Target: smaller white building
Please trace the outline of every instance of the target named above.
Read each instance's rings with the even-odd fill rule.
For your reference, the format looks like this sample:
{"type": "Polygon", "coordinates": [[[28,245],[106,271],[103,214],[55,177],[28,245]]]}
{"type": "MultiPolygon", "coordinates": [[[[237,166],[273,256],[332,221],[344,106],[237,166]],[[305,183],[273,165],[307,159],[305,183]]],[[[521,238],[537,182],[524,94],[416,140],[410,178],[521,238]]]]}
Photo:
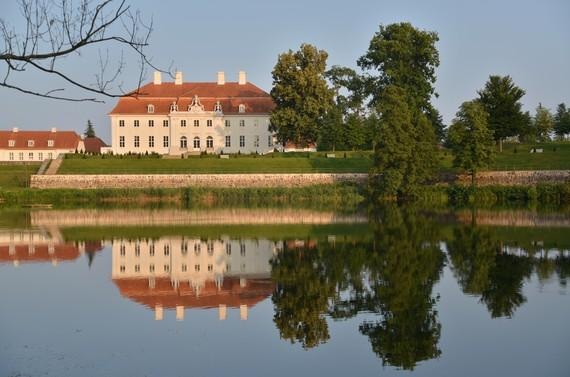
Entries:
{"type": "Polygon", "coordinates": [[[0,162],[40,162],[47,159],[55,159],[59,154],[72,153],[76,151],[81,152],[85,150],[84,142],[76,132],[70,131],[58,131],[54,127],[49,131],[21,131],[17,128],[14,128],[10,131],[0,131],[0,162]]]}

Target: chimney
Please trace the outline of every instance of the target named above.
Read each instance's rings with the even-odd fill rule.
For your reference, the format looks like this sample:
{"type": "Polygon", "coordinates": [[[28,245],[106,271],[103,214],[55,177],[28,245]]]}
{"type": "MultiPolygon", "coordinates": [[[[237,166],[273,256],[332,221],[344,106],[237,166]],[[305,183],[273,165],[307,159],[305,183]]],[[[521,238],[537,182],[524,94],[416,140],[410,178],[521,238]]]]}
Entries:
{"type": "Polygon", "coordinates": [[[20,130],[16,127],[14,127],[12,130],[13,133],[16,133],[20,130]]]}
{"type": "Polygon", "coordinates": [[[57,128],[56,127],[52,127],[51,129],[51,133],[56,133],[57,132],[57,128]]]}
{"type": "Polygon", "coordinates": [[[246,72],[244,71],[239,71],[238,80],[238,84],[241,85],[245,85],[247,81],[246,76],[246,72]]]}
{"type": "Polygon", "coordinates": [[[217,84],[220,85],[224,85],[225,83],[225,73],[223,71],[219,71],[217,74],[217,84]]]}
{"type": "Polygon", "coordinates": [[[182,85],[183,81],[182,72],[178,71],[175,74],[175,85],[182,85]]]}
{"type": "Polygon", "coordinates": [[[161,85],[162,81],[161,76],[161,72],[159,71],[155,71],[154,74],[154,85],[161,85]]]}

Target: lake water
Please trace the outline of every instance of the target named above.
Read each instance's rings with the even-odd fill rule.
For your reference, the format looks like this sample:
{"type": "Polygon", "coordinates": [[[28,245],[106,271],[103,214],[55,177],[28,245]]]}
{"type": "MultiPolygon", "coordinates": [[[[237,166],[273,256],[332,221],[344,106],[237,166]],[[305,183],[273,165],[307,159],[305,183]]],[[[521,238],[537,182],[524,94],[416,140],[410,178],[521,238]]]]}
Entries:
{"type": "Polygon", "coordinates": [[[537,213],[529,211],[422,211],[406,208],[386,207],[367,214],[343,214],[290,209],[146,210],[49,210],[0,212],[0,376],[293,376],[316,375],[339,376],[570,376],[570,298],[567,285],[570,277],[570,214],[561,213],[537,213]]]}

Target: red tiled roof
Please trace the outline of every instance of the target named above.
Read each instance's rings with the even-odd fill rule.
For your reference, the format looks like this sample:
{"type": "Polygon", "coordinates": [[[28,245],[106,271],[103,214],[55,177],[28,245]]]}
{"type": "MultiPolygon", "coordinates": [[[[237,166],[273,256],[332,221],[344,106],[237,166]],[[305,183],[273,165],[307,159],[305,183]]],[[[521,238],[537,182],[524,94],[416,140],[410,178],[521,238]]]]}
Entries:
{"type": "MultiPolygon", "coordinates": [[[[54,259],[61,261],[70,261],[76,259],[80,254],[79,249],[76,245],[71,243],[67,244],[55,244],[54,246],[53,253],[49,253],[49,247],[46,243],[34,245],[33,253],[30,253],[30,249],[28,245],[15,245],[14,250],[14,254],[10,254],[10,249],[9,245],[0,245],[0,263],[12,262],[16,260],[23,263],[31,263],[48,262],[54,259]]],[[[100,242],[87,242],[84,249],[88,252],[99,252],[103,247],[100,242]]]]}
{"type": "Polygon", "coordinates": [[[197,296],[194,291],[187,283],[181,283],[177,290],[173,287],[169,278],[156,278],[154,289],[149,287],[148,278],[113,279],[119,290],[121,295],[147,307],[153,309],[157,304],[166,309],[173,309],[177,306],[182,306],[190,308],[214,308],[220,305],[225,305],[230,308],[236,308],[242,305],[253,306],[270,296],[274,289],[274,284],[271,279],[248,279],[246,287],[241,287],[239,278],[224,278],[222,286],[219,290],[214,282],[208,281],[197,296]]]}
{"type": "Polygon", "coordinates": [[[139,97],[122,97],[110,114],[147,114],[147,105],[151,104],[155,106],[154,114],[169,114],[171,103],[176,102],[180,111],[186,111],[196,94],[206,111],[213,111],[217,100],[222,106],[223,114],[230,114],[239,113],[239,104],[245,105],[245,115],[266,114],[272,111],[275,105],[270,95],[251,83],[243,85],[233,82],[220,85],[215,83],[185,83],[178,85],[171,83],[164,83],[157,85],[151,83],[141,87],[139,97]]]}
{"type": "Polygon", "coordinates": [[[85,152],[90,153],[100,153],[102,147],[107,147],[107,146],[100,138],[96,137],[85,137],[84,142],[85,152]]]}
{"type": "Polygon", "coordinates": [[[77,133],[72,131],[58,131],[54,132],[48,131],[20,131],[16,132],[10,131],[0,131],[0,148],[5,149],[24,149],[28,150],[41,149],[76,149],[78,146],[81,139],[77,133]],[[54,142],[53,147],[48,147],[48,140],[53,140],[54,142]],[[28,141],[33,140],[35,144],[32,146],[28,146],[28,141]],[[9,142],[10,140],[14,140],[14,146],[10,147],[9,142]]]}

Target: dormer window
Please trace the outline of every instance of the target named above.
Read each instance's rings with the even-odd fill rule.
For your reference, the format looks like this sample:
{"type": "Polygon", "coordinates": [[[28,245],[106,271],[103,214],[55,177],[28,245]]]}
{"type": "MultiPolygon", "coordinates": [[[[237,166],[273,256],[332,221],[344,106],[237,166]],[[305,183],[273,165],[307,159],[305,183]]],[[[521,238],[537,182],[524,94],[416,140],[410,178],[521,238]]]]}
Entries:
{"type": "Polygon", "coordinates": [[[154,105],[150,104],[148,105],[147,106],[147,112],[150,113],[154,113],[155,110],[154,105]]]}
{"type": "Polygon", "coordinates": [[[240,104],[239,107],[239,113],[245,113],[245,106],[244,104],[240,104]]]}
{"type": "Polygon", "coordinates": [[[54,145],[54,140],[48,140],[48,147],[53,147],[54,145]]]}
{"type": "Polygon", "coordinates": [[[14,147],[15,145],[15,140],[9,140],[9,147],[14,147]]]}
{"type": "Polygon", "coordinates": [[[220,102],[218,100],[214,106],[214,112],[222,112],[222,106],[220,102]]]}
{"type": "Polygon", "coordinates": [[[170,111],[173,112],[178,111],[178,107],[176,103],[172,103],[170,107],[170,111]]]}
{"type": "Polygon", "coordinates": [[[29,148],[30,147],[34,147],[34,140],[28,140],[27,144],[29,148]]]}

